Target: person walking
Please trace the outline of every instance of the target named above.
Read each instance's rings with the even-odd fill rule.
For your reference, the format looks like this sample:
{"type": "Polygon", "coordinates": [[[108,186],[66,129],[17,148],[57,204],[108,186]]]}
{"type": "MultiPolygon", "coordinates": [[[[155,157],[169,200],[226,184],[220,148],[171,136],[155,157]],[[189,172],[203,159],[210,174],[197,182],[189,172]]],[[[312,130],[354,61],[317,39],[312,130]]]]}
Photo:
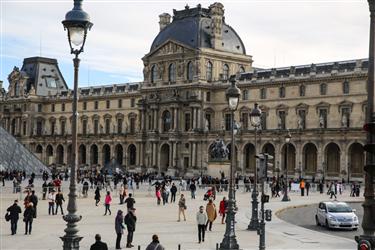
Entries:
{"type": "Polygon", "coordinates": [[[11,234],[14,235],[16,234],[17,228],[17,224],[19,219],[19,215],[22,211],[20,206],[18,206],[18,200],[15,200],[13,205],[7,208],[7,212],[9,213],[9,217],[11,225],[11,234]]]}
{"type": "Polygon", "coordinates": [[[121,184],[121,185],[118,192],[119,192],[120,205],[122,205],[124,202],[124,189],[125,191],[123,184],[121,184]]]}
{"type": "Polygon", "coordinates": [[[90,250],[108,250],[108,248],[107,244],[101,241],[101,236],[100,234],[96,234],[95,237],[96,242],[95,243],[91,245],[90,250]]]}
{"type": "Polygon", "coordinates": [[[152,237],[152,241],[147,247],[145,250],[165,250],[165,248],[160,244],[159,240],[158,235],[154,234],[152,237]]]}
{"type": "Polygon", "coordinates": [[[65,200],[62,192],[60,191],[62,190],[58,190],[58,192],[55,197],[56,208],[55,213],[57,216],[58,208],[60,207],[61,214],[64,215],[63,209],[62,205],[65,200]]]}
{"type": "Polygon", "coordinates": [[[155,194],[156,194],[157,201],[157,205],[160,205],[161,201],[161,194],[160,187],[157,187],[156,190],[155,194]]]}
{"type": "Polygon", "coordinates": [[[175,184],[176,183],[173,183],[170,190],[171,194],[171,204],[172,202],[174,203],[176,199],[177,188],[175,184]]]}
{"type": "Polygon", "coordinates": [[[205,234],[205,229],[206,225],[207,217],[206,213],[204,211],[204,207],[200,205],[199,210],[196,215],[196,219],[198,227],[198,237],[199,243],[204,242],[205,234]]]}
{"type": "Polygon", "coordinates": [[[116,242],[116,249],[121,249],[121,240],[123,232],[124,227],[123,222],[124,218],[123,216],[123,212],[122,210],[118,210],[117,215],[115,219],[115,230],[117,235],[116,242]]]}
{"type": "Polygon", "coordinates": [[[184,218],[184,221],[186,221],[185,211],[187,207],[186,206],[186,200],[184,196],[184,194],[181,194],[178,204],[179,209],[178,216],[178,221],[179,223],[181,218],[180,215],[182,214],[184,218]]]}
{"type": "Polygon", "coordinates": [[[126,216],[125,217],[124,221],[126,225],[128,232],[127,239],[127,243],[126,247],[129,248],[133,247],[135,246],[131,244],[133,240],[133,236],[136,226],[137,217],[135,215],[135,210],[136,210],[133,206],[128,212],[126,216]]]}
{"type": "Polygon", "coordinates": [[[56,214],[54,213],[55,197],[55,190],[51,190],[48,195],[48,198],[47,196],[49,206],[48,209],[48,213],[50,216],[52,212],[52,215],[56,214]]]}
{"type": "Polygon", "coordinates": [[[333,182],[330,184],[329,191],[330,198],[331,200],[334,195],[335,199],[336,201],[337,199],[337,197],[335,193],[335,184],[333,182]]]}
{"type": "Polygon", "coordinates": [[[112,198],[110,194],[110,191],[107,191],[107,194],[105,198],[105,212],[104,216],[107,215],[107,210],[109,213],[110,216],[111,214],[110,205],[112,201],[112,198]]]}
{"type": "Polygon", "coordinates": [[[306,196],[309,196],[309,190],[311,185],[310,182],[306,181],[305,187],[306,191],[306,196]]]}
{"type": "Polygon", "coordinates": [[[194,182],[192,182],[189,187],[191,194],[191,198],[194,199],[195,199],[196,186],[194,182]]]}
{"type": "Polygon", "coordinates": [[[228,203],[227,202],[226,197],[223,197],[223,200],[220,202],[219,207],[219,213],[222,217],[221,223],[224,224],[224,221],[227,210],[228,203]]]}
{"type": "Polygon", "coordinates": [[[304,179],[301,179],[300,184],[301,196],[304,196],[305,184],[305,183],[304,179]]]}
{"type": "Polygon", "coordinates": [[[129,209],[133,208],[135,203],[136,203],[134,198],[132,197],[132,193],[129,193],[129,197],[125,200],[125,203],[127,204],[127,208],[129,212],[129,209]]]}
{"type": "Polygon", "coordinates": [[[27,208],[25,210],[23,215],[24,217],[23,221],[25,222],[25,235],[30,234],[31,234],[32,228],[33,219],[34,219],[35,210],[32,202],[29,202],[27,208]]]}
{"type": "Polygon", "coordinates": [[[101,198],[100,194],[100,190],[98,186],[97,185],[95,192],[95,197],[94,195],[95,202],[95,204],[97,207],[100,201],[100,196],[101,198]]]}
{"type": "Polygon", "coordinates": [[[38,217],[37,216],[37,210],[38,198],[35,194],[35,190],[32,190],[30,198],[30,202],[32,202],[34,207],[35,212],[34,213],[34,218],[38,217]]]}
{"type": "Polygon", "coordinates": [[[215,204],[214,204],[212,199],[209,199],[208,204],[206,206],[206,211],[208,219],[206,225],[206,231],[208,226],[209,226],[209,231],[212,231],[212,225],[217,216],[217,212],[215,204]]]}

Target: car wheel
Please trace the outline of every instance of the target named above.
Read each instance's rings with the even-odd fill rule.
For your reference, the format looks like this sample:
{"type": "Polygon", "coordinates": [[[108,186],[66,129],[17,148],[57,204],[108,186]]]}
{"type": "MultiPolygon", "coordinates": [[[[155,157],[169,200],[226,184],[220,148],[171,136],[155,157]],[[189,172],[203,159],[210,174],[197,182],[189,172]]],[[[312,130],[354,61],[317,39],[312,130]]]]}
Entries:
{"type": "Polygon", "coordinates": [[[329,220],[326,220],[325,225],[325,226],[329,231],[330,227],[328,221],[329,220]]]}
{"type": "Polygon", "coordinates": [[[318,219],[318,216],[316,214],[315,218],[316,222],[316,226],[320,226],[320,223],[318,219]]]}

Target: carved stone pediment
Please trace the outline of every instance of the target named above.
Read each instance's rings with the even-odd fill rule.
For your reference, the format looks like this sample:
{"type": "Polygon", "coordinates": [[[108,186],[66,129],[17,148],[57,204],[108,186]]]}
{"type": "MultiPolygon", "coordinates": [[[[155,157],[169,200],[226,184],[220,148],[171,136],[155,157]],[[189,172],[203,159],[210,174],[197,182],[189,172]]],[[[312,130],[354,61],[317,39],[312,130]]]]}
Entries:
{"type": "Polygon", "coordinates": [[[159,47],[153,54],[153,56],[161,56],[173,54],[183,53],[187,52],[185,51],[190,49],[178,43],[170,40],[171,41],[168,41],[159,47]]]}

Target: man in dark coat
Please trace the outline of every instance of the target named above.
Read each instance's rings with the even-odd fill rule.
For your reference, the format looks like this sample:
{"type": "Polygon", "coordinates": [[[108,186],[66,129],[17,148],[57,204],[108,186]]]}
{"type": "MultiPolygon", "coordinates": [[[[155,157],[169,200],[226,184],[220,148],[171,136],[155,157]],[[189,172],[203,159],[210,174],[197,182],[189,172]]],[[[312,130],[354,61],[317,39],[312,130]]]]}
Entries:
{"type": "Polygon", "coordinates": [[[125,202],[127,205],[128,212],[131,208],[133,208],[135,203],[136,203],[134,198],[132,197],[132,193],[129,193],[129,197],[125,200],[125,202]]]}
{"type": "Polygon", "coordinates": [[[175,202],[177,190],[177,188],[175,184],[176,183],[173,183],[171,189],[170,188],[171,196],[171,203],[174,202],[175,202]]]}
{"type": "Polygon", "coordinates": [[[133,247],[134,245],[131,244],[133,240],[133,234],[135,230],[136,225],[136,221],[137,219],[135,215],[135,211],[136,209],[134,207],[130,208],[130,209],[125,217],[124,222],[126,224],[128,232],[127,239],[127,243],[126,247],[129,248],[133,247]]]}
{"type": "Polygon", "coordinates": [[[31,201],[33,203],[34,211],[35,209],[34,214],[34,218],[38,217],[37,216],[37,210],[38,198],[35,194],[35,190],[32,190],[32,193],[30,197],[29,196],[30,203],[31,201]]]}
{"type": "Polygon", "coordinates": [[[20,206],[18,206],[18,200],[15,200],[13,205],[8,208],[7,210],[9,213],[11,224],[11,229],[12,235],[16,234],[17,229],[17,225],[19,218],[19,214],[22,212],[20,206]]]}
{"type": "Polygon", "coordinates": [[[100,234],[96,234],[95,237],[96,242],[92,245],[91,244],[90,250],[108,250],[107,244],[101,241],[101,237],[100,234]]]}
{"type": "Polygon", "coordinates": [[[56,209],[55,213],[57,216],[58,209],[60,206],[61,214],[64,215],[63,209],[62,206],[63,202],[65,202],[65,200],[62,192],[60,191],[62,190],[58,190],[58,192],[55,197],[56,209]]]}

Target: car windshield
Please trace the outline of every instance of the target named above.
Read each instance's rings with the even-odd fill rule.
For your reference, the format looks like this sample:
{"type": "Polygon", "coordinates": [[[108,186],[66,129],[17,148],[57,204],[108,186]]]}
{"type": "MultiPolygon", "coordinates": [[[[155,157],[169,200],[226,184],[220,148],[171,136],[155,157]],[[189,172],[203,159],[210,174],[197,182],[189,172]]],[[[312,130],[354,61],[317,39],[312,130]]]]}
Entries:
{"type": "Polygon", "coordinates": [[[335,213],[348,213],[352,212],[351,206],[350,208],[348,205],[344,204],[336,204],[334,205],[329,205],[327,206],[328,210],[328,212],[335,213]]]}

